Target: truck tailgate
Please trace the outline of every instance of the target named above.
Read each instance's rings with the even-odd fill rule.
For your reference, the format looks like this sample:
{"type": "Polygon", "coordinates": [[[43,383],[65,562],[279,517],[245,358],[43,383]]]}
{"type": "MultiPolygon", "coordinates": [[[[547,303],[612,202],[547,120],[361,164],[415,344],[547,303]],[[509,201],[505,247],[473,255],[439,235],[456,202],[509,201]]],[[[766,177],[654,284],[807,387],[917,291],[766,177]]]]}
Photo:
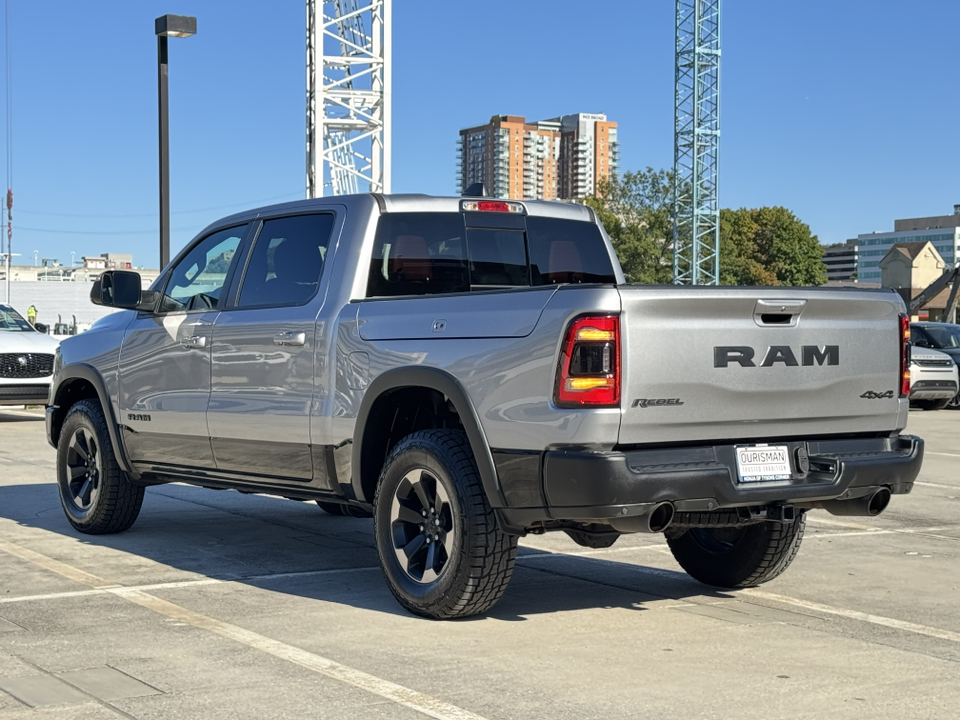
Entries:
{"type": "Polygon", "coordinates": [[[622,379],[620,444],[732,440],[843,434],[901,429],[905,425],[908,402],[899,398],[900,361],[899,314],[905,310],[898,295],[890,291],[855,291],[824,289],[620,286],[623,375],[622,379]]]}

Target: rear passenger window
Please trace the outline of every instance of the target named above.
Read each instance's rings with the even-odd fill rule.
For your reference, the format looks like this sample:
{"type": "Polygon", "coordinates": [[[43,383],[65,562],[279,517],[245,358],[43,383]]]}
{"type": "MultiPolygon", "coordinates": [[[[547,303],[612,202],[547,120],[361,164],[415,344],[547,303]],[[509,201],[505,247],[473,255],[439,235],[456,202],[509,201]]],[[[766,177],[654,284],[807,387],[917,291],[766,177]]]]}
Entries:
{"type": "Polygon", "coordinates": [[[239,307],[276,306],[292,306],[306,304],[316,293],[324,264],[334,221],[334,214],[302,215],[266,220],[257,237],[243,280],[237,305],[239,307]]]}

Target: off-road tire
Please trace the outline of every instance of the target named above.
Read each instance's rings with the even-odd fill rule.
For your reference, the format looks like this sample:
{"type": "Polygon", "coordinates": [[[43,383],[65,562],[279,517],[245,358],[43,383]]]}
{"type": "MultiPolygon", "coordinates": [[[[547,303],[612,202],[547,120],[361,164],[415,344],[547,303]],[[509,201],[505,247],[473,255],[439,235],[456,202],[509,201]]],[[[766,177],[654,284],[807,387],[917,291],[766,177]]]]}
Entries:
{"type": "Polygon", "coordinates": [[[67,413],[60,434],[57,450],[57,478],[61,503],[68,521],[78,531],[88,534],[108,534],[121,532],[131,527],[139,515],[144,495],[144,487],[132,484],[117,462],[102,408],[96,400],[86,399],[75,403],[67,413]]]}
{"type": "Polygon", "coordinates": [[[952,410],[956,410],[960,409],[960,393],[959,393],[947,401],[946,408],[952,410]]]}
{"type": "Polygon", "coordinates": [[[317,500],[316,504],[326,513],[337,516],[344,516],[356,518],[369,518],[373,517],[372,513],[355,505],[317,500]]]}
{"type": "Polygon", "coordinates": [[[414,614],[431,619],[451,619],[483,613],[492,607],[505,591],[513,571],[518,539],[501,531],[489,503],[467,438],[462,431],[440,429],[420,431],[407,436],[394,447],[383,466],[374,500],[374,529],[380,564],[390,590],[402,606],[414,614]],[[413,558],[434,558],[434,563],[417,578],[413,558]],[[432,556],[426,542],[432,528],[434,533],[432,556]],[[416,515],[433,511],[424,517],[424,524],[435,523],[424,529],[416,515]],[[406,554],[399,546],[417,547],[406,554]],[[406,567],[399,558],[401,552],[406,557],[406,567]],[[419,485],[423,494],[412,491],[419,485]]]}
{"type": "Polygon", "coordinates": [[[667,537],[667,543],[675,559],[690,576],[704,584],[727,588],[744,588],[762,584],[780,575],[794,559],[801,543],[805,526],[805,512],[799,511],[793,523],[762,522],[737,528],[692,528],[677,537],[667,537]]]}

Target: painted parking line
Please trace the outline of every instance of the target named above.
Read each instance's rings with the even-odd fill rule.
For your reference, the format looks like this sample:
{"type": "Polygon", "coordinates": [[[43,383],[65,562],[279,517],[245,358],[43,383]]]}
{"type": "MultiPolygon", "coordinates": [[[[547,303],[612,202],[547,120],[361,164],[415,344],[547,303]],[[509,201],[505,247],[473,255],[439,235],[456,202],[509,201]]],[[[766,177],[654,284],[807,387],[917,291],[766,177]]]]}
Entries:
{"type": "Polygon", "coordinates": [[[99,589],[109,587],[110,583],[102,578],[71,566],[27,548],[5,540],[0,540],[0,550],[78,583],[99,589]]]}
{"type": "MultiPolygon", "coordinates": [[[[285,643],[193,611],[150,594],[142,589],[107,585],[103,579],[32,550],[6,541],[0,541],[0,550],[67,578],[91,586],[91,593],[108,593],[170,618],[213,633],[381,697],[437,720],[486,720],[482,716],[436,698],[285,643]]],[[[179,586],[189,586],[194,581],[183,581],[179,586]]],[[[211,580],[215,583],[224,581],[211,580]]]]}
{"type": "Polygon", "coordinates": [[[933,483],[925,481],[915,481],[914,485],[934,488],[951,490],[960,492],[960,486],[955,486],[937,483],[933,483]]]}
{"type": "Polygon", "coordinates": [[[481,716],[425,694],[339,663],[316,654],[190,610],[137,589],[125,588],[115,588],[109,592],[153,611],[194,627],[207,630],[234,641],[379,696],[438,720],[484,720],[481,716]]]}
{"type": "Polygon", "coordinates": [[[106,586],[94,589],[8,597],[0,598],[0,605],[74,598],[108,594],[111,588],[120,587],[139,590],[145,592],[233,583],[248,583],[258,581],[266,581],[325,575],[380,571],[379,566],[292,572],[218,578],[205,578],[193,580],[175,581],[129,586],[106,586]]]}
{"type": "Polygon", "coordinates": [[[815,524],[840,527],[858,530],[874,530],[873,526],[849,520],[840,520],[830,516],[814,515],[807,513],[806,518],[807,522],[815,524]]]}
{"type": "Polygon", "coordinates": [[[925,451],[925,455],[943,456],[950,457],[960,457],[960,454],[951,453],[937,452],[925,451]]]}
{"type": "Polygon", "coordinates": [[[735,591],[739,595],[746,595],[777,602],[812,611],[837,616],[926,636],[956,643],[960,643],[960,633],[887,617],[794,598],[753,588],[735,591]]]}
{"type": "MultiPolygon", "coordinates": [[[[846,618],[866,623],[895,629],[911,633],[953,642],[960,643],[960,633],[952,631],[874,614],[813,602],[752,588],[725,590],[737,596],[748,596],[778,602],[807,610],[846,618]]],[[[642,574],[675,580],[685,577],[681,572],[641,566],[634,566],[633,570],[642,574]]],[[[593,562],[617,564],[622,567],[622,563],[597,557],[583,559],[593,562]]],[[[541,557],[563,557],[563,553],[552,556],[545,555],[541,557]]]]}

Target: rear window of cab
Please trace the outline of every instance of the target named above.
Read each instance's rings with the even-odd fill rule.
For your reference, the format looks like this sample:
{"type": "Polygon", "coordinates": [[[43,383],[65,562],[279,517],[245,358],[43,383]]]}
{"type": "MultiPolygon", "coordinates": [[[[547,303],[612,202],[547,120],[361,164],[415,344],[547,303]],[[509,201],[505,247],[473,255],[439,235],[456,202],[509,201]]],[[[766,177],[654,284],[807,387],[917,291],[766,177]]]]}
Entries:
{"type": "Polygon", "coordinates": [[[388,213],[381,216],[371,257],[367,297],[438,294],[574,283],[616,283],[616,277],[603,237],[597,224],[560,218],[516,216],[503,223],[477,223],[470,220],[471,213],[388,213]],[[490,227],[499,224],[507,227],[490,227]]]}

